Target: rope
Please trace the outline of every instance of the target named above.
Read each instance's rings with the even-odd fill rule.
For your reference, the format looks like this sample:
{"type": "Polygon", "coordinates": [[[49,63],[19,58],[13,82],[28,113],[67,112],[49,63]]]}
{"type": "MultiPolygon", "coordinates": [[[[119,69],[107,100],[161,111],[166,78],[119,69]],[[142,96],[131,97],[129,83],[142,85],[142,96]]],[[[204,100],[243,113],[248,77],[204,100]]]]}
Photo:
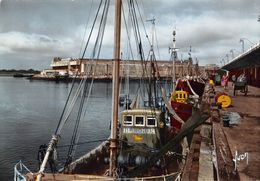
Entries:
{"type": "Polygon", "coordinates": [[[157,37],[157,33],[156,32],[157,32],[155,28],[155,35],[155,36],[157,48],[159,60],[161,60],[160,54],[159,45],[157,37]]]}
{"type": "MultiPolygon", "coordinates": [[[[92,14],[92,8],[93,10],[92,6],[93,8],[93,0],[91,2],[91,7],[90,5],[89,12],[87,22],[86,24],[84,33],[83,38],[81,44],[80,48],[81,47],[82,49],[84,41],[86,35],[87,29],[89,23],[91,12],[92,14]]],[[[80,49],[79,56],[80,58],[81,51],[80,49]]]]}
{"type": "Polygon", "coordinates": [[[138,2],[139,1],[135,0],[138,12],[140,16],[141,22],[143,26],[145,33],[147,39],[150,46],[151,46],[151,42],[147,33],[144,23],[143,19],[141,15],[140,10],[138,3],[138,2]]]}
{"type": "MultiPolygon", "coordinates": [[[[83,117],[85,117],[87,110],[87,106],[83,106],[85,105],[85,98],[87,95],[86,103],[88,102],[93,86],[94,78],[94,73],[93,66],[90,66],[90,72],[93,72],[92,77],[91,83],[89,89],[88,88],[88,83],[87,85],[85,80],[84,83],[86,84],[84,84],[82,92],[82,97],[80,102],[79,109],[77,116],[76,122],[75,123],[70,145],[69,148],[67,155],[67,158],[65,164],[65,168],[72,160],[73,156],[74,156],[78,140],[79,140],[79,136],[80,132],[78,131],[80,123],[83,117]],[[83,112],[83,110],[85,110],[84,114],[82,114],[83,112]],[[87,88],[88,90],[88,95],[87,92],[87,88]]],[[[103,36],[105,29],[105,25],[107,18],[108,9],[110,0],[106,0],[103,7],[103,11],[99,26],[99,28],[98,32],[92,53],[92,62],[97,54],[97,58],[99,57],[101,49],[101,45],[103,40],[103,36]]]]}
{"type": "MultiPolygon", "coordinates": [[[[77,75],[78,77],[78,73],[77,71],[75,78],[73,79],[72,86],[71,88],[68,96],[63,110],[58,123],[55,133],[55,135],[60,135],[60,133],[66,119],[64,121],[63,118],[64,114],[68,105],[72,92],[73,89],[75,85],[76,80],[75,82],[77,75]],[[62,127],[60,126],[61,124],[62,126],[62,127]]],[[[102,4],[102,0],[101,0],[97,11],[94,20],[90,33],[89,37],[86,44],[81,58],[80,65],[81,65],[83,59],[87,48],[90,40],[90,38],[94,29],[94,26],[102,4]]]]}
{"type": "MultiPolygon", "coordinates": [[[[122,8],[122,12],[125,25],[126,29],[128,44],[127,42],[127,60],[129,60],[128,56],[129,57],[128,53],[129,55],[129,51],[128,50],[130,50],[130,52],[132,59],[134,59],[133,52],[131,44],[131,30],[129,33],[129,28],[127,28],[131,25],[130,23],[131,21],[129,20],[131,20],[129,16],[128,17],[128,24],[126,23],[126,19],[125,15],[124,8],[122,8]]],[[[130,9],[129,7],[129,11],[130,13],[130,9]]]]}
{"type": "MultiPolygon", "coordinates": [[[[73,145],[80,145],[92,143],[98,142],[102,142],[107,140],[109,139],[98,139],[100,140],[96,140],[81,142],[76,143],[73,145]]],[[[68,147],[72,145],[70,144],[66,144],[68,145],[60,145],[56,147],[59,148],[68,147]]]]}

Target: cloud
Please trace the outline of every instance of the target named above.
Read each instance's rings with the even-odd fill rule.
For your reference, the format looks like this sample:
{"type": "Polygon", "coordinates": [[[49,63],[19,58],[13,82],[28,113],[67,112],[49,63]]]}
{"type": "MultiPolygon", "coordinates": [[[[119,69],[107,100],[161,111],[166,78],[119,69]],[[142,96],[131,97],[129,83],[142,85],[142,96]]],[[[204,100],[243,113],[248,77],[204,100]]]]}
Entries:
{"type": "MultiPolygon", "coordinates": [[[[240,50],[241,46],[238,41],[242,37],[246,37],[255,43],[259,41],[260,33],[260,27],[256,21],[256,7],[260,10],[260,3],[259,1],[253,1],[252,4],[240,1],[232,2],[234,1],[211,1],[202,0],[200,1],[175,1],[172,9],[170,10],[164,2],[159,6],[164,6],[163,12],[160,17],[164,22],[157,21],[158,34],[159,44],[161,48],[164,52],[167,52],[169,46],[172,46],[172,32],[176,26],[177,31],[177,35],[176,39],[179,50],[179,56],[188,57],[189,46],[192,45],[192,54],[199,59],[201,64],[214,63],[218,63],[220,58],[225,56],[232,49],[240,50]],[[190,11],[190,6],[192,7],[194,12],[190,12],[185,15],[185,11],[190,11]],[[258,4],[259,6],[253,6],[252,5],[258,4]],[[200,3],[201,7],[197,7],[200,3]],[[169,23],[173,25],[169,27],[169,23]]],[[[167,1],[169,7],[171,1],[167,1]]],[[[246,45],[248,49],[250,46],[246,45]]]]}
{"type": "Polygon", "coordinates": [[[71,39],[67,38],[61,39],[55,39],[45,35],[35,34],[31,34],[20,32],[11,31],[13,32],[0,33],[0,55],[2,63],[1,62],[1,67],[10,67],[10,65],[17,67],[24,67],[24,68],[32,66],[31,68],[39,67],[43,68],[47,68],[53,58],[57,56],[66,57],[70,57],[74,54],[79,52],[79,48],[74,46],[76,43],[71,39]]]}
{"type": "Polygon", "coordinates": [[[57,50],[54,50],[61,53],[63,49],[67,49],[71,47],[73,42],[69,39],[65,39],[61,40],[54,39],[45,35],[33,34],[24,33],[20,32],[16,32],[12,31],[13,32],[1,33],[0,36],[0,46],[2,50],[3,51],[0,51],[1,54],[10,53],[16,53],[21,54],[25,52],[30,53],[36,53],[40,55],[47,54],[51,52],[55,49],[57,50]]]}
{"type": "MultiPolygon", "coordinates": [[[[256,0],[251,0],[247,1],[241,0],[177,0],[173,1],[169,0],[137,0],[148,35],[151,41],[151,23],[144,21],[156,17],[156,25],[157,37],[160,50],[161,58],[168,60],[170,56],[167,49],[172,45],[172,31],[176,26],[177,32],[177,45],[180,49],[179,58],[182,53],[184,59],[188,57],[189,46],[192,46],[192,55],[200,60],[200,64],[212,63],[216,62],[233,48],[240,50],[239,38],[245,37],[254,42],[259,42],[260,33],[260,25],[257,19],[260,12],[260,1],[256,0]]],[[[16,62],[18,57],[25,60],[22,63],[37,66],[36,62],[45,59],[49,61],[55,56],[68,57],[81,57],[80,50],[85,43],[99,3],[99,1],[91,0],[39,0],[35,1],[29,0],[1,0],[0,5],[0,61],[6,60],[6,66],[11,65],[10,62],[16,62]],[[83,36],[85,31],[86,23],[87,27],[85,42],[82,43],[83,36]]],[[[112,58],[113,54],[113,30],[114,14],[113,1],[111,1],[110,9],[100,58],[112,58]]],[[[139,26],[144,47],[146,56],[150,48],[143,29],[142,22],[139,26]]],[[[123,31],[122,38],[122,51],[126,50],[127,37],[125,33],[124,21],[122,24],[123,31]]],[[[133,51],[137,59],[137,53],[133,31],[131,37],[133,51]]],[[[91,38],[89,50],[85,56],[89,57],[95,40],[91,38]]],[[[124,3],[125,11],[125,15],[129,11],[124,3]]],[[[245,43],[246,48],[250,47],[247,41],[245,43]]],[[[98,34],[95,28],[94,35],[98,34]]]]}

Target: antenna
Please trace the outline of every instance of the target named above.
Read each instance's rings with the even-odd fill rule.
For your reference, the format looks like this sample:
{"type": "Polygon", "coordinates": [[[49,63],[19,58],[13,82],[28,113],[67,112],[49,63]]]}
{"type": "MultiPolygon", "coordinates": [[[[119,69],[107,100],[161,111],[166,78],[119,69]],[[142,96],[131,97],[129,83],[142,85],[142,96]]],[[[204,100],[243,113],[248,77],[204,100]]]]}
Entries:
{"type": "Polygon", "coordinates": [[[151,47],[152,49],[154,45],[154,41],[155,27],[155,20],[156,20],[154,17],[151,19],[146,20],[146,22],[151,22],[152,24],[152,34],[151,32],[152,36],[152,42],[151,47]]]}
{"type": "Polygon", "coordinates": [[[197,65],[199,64],[199,60],[196,58],[198,57],[196,57],[195,61],[197,65]]]}
{"type": "Polygon", "coordinates": [[[173,83],[173,91],[175,91],[175,83],[176,79],[175,68],[175,62],[177,58],[177,49],[179,48],[176,48],[176,29],[174,29],[172,35],[173,33],[173,47],[169,47],[169,50],[171,50],[171,59],[173,63],[172,75],[173,83]]]}
{"type": "Polygon", "coordinates": [[[149,21],[152,22],[153,26],[155,24],[155,20],[157,20],[153,17],[154,18],[146,20],[148,23],[149,21]]]}
{"type": "Polygon", "coordinates": [[[173,46],[171,47],[169,47],[169,53],[172,53],[174,59],[177,59],[177,52],[178,48],[176,48],[176,29],[174,29],[172,35],[173,33],[173,46]]]}
{"type": "Polygon", "coordinates": [[[192,46],[190,44],[190,48],[188,53],[189,57],[190,58],[191,58],[192,46]]]}

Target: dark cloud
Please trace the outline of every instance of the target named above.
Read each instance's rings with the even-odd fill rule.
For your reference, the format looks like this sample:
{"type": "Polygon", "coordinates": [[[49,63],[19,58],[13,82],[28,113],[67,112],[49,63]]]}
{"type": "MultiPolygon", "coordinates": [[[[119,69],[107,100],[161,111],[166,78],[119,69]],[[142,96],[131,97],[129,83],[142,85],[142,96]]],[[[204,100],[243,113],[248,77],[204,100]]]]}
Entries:
{"type": "MultiPolygon", "coordinates": [[[[17,0],[10,0],[6,1],[4,0],[1,5],[0,18],[1,26],[0,24],[0,29],[2,32],[15,31],[19,31],[23,32],[43,34],[54,35],[67,34],[72,32],[74,28],[80,25],[85,24],[88,14],[87,12],[90,11],[90,3],[87,3],[88,1],[51,0],[45,1],[47,0],[17,0]]],[[[93,1],[92,9],[96,9],[96,1],[93,1]]]]}
{"type": "MultiPolygon", "coordinates": [[[[231,49],[241,49],[239,42],[240,37],[245,37],[254,42],[259,42],[260,33],[260,24],[257,20],[260,10],[260,0],[202,0],[137,0],[144,21],[156,17],[156,28],[159,47],[160,49],[161,59],[169,59],[168,49],[172,42],[172,32],[175,27],[177,30],[177,45],[180,49],[178,54],[182,54],[184,58],[188,56],[189,46],[192,46],[193,55],[199,58],[201,64],[219,62],[219,58],[223,57],[231,49]]],[[[68,57],[79,57],[86,24],[88,21],[87,35],[91,26],[99,1],[93,0],[0,0],[0,67],[15,66],[36,66],[39,60],[39,67],[48,66],[51,59],[55,56],[68,57]],[[19,56],[19,62],[16,60],[19,56]],[[40,62],[48,62],[43,64],[40,62]]],[[[113,5],[111,5],[108,20],[108,26],[106,30],[107,36],[105,36],[103,42],[104,46],[100,56],[106,58],[112,58],[113,44],[113,24],[114,18],[113,5]]],[[[147,32],[150,38],[151,26],[151,22],[144,22],[147,32]]],[[[145,47],[145,51],[150,50],[144,33],[142,32],[145,47]]],[[[122,49],[125,49],[127,40],[126,36],[122,36],[122,49]]],[[[126,5],[124,5],[126,15],[128,10],[126,5]]],[[[246,47],[250,47],[248,43],[244,42],[246,47]]],[[[90,49],[86,54],[90,56],[90,49]]],[[[143,31],[141,23],[139,28],[143,31]]],[[[95,41],[91,39],[91,45],[95,41]]],[[[131,40],[134,40],[132,33],[131,40]]]]}

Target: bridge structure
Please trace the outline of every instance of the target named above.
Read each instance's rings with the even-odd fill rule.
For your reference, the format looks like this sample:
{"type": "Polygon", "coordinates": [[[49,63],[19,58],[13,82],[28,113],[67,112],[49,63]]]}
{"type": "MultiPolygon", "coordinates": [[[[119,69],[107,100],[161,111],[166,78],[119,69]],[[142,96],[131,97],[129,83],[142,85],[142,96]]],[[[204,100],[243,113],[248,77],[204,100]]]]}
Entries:
{"type": "Polygon", "coordinates": [[[247,78],[248,84],[253,86],[260,87],[260,42],[259,42],[253,46],[246,51],[242,53],[236,57],[227,64],[220,68],[229,71],[229,73],[230,77],[234,75],[237,77],[242,74],[244,74],[247,78]]]}

